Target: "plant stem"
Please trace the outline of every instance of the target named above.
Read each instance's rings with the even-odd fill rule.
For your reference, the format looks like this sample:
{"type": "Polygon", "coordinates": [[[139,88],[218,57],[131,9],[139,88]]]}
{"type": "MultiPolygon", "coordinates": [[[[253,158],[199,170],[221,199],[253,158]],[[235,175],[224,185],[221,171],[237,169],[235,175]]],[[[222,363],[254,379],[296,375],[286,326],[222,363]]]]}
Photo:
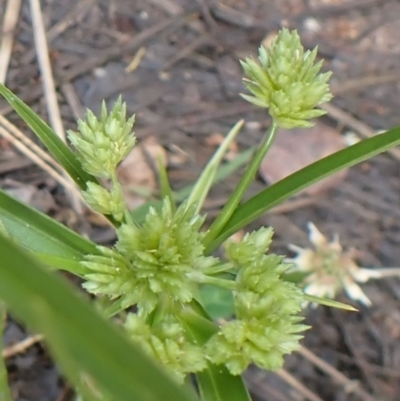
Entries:
{"type": "Polygon", "coordinates": [[[8,383],[8,376],[6,367],[4,359],[1,354],[2,352],[2,344],[3,332],[5,328],[6,318],[6,309],[4,304],[0,299],[0,400],[5,401],[12,401],[12,400],[8,383]]]}
{"type": "Polygon", "coordinates": [[[221,212],[214,221],[204,239],[203,243],[205,247],[205,253],[208,253],[210,244],[215,240],[236,209],[254,178],[258,170],[261,163],[272,144],[278,128],[275,122],[272,122],[265,136],[263,141],[255,153],[253,158],[235,190],[231,195],[221,212]]]}

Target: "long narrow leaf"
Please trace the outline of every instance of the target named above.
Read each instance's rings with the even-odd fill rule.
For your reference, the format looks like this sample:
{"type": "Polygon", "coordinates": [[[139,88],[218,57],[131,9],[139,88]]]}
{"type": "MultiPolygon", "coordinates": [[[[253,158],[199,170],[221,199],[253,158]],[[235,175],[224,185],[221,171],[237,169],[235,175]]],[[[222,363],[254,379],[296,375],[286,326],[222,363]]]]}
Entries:
{"type": "MultiPolygon", "coordinates": [[[[226,179],[237,170],[248,162],[251,157],[254,153],[256,147],[251,147],[240,153],[232,160],[220,166],[219,167],[212,183],[213,185],[226,179]]],[[[181,202],[189,196],[195,184],[189,184],[183,188],[174,192],[174,198],[177,203],[181,202]]]]}
{"type": "Polygon", "coordinates": [[[4,299],[10,309],[33,329],[44,334],[50,350],[73,383],[79,386],[80,382],[86,378],[95,383],[95,386],[119,401],[163,401],[167,400],[182,401],[194,401],[188,390],[175,384],[160,367],[151,360],[119,330],[109,322],[103,319],[87,301],[74,290],[72,286],[47,271],[8,240],[0,236],[0,252],[1,256],[0,271],[0,298],[4,299]]]}
{"type": "Polygon", "coordinates": [[[187,208],[194,203],[198,204],[196,212],[198,213],[202,207],[202,206],[212,184],[215,180],[215,177],[219,166],[230,145],[239,133],[244,123],[244,120],[239,120],[232,128],[227,135],[203,170],[200,176],[194,186],[187,200],[187,208]]]}
{"type": "MultiPolygon", "coordinates": [[[[239,154],[234,159],[219,167],[217,172],[214,178],[213,185],[225,179],[235,172],[238,169],[247,163],[253,154],[255,149],[254,147],[253,147],[246,150],[239,154]]],[[[162,200],[152,200],[140,206],[131,212],[131,215],[134,221],[139,224],[143,222],[146,215],[150,207],[154,207],[157,211],[161,210],[162,204],[162,200]]],[[[190,184],[172,194],[175,202],[179,203],[185,200],[190,194],[195,184],[190,184]]]]}
{"type": "Polygon", "coordinates": [[[68,259],[78,258],[85,254],[97,254],[96,245],[73,231],[42,213],[18,201],[10,196],[4,191],[0,190],[0,220],[11,237],[15,239],[22,246],[30,251],[42,254],[46,254],[68,259]]]}
{"type": "Polygon", "coordinates": [[[2,84],[0,82],[0,93],[38,137],[57,161],[66,171],[81,189],[85,189],[87,181],[97,182],[97,179],[85,172],[71,150],[65,144],[47,124],[30,108],[11,91],[2,84]]]}
{"type": "Polygon", "coordinates": [[[222,230],[220,236],[213,241],[207,249],[208,253],[212,251],[217,247],[227,238],[254,220],[273,207],[279,204],[286,199],[318,181],[341,170],[352,166],[385,151],[390,148],[400,144],[400,126],[384,133],[368,139],[335,153],[316,162],[304,168],[269,187],[247,201],[237,209],[222,230]]]}

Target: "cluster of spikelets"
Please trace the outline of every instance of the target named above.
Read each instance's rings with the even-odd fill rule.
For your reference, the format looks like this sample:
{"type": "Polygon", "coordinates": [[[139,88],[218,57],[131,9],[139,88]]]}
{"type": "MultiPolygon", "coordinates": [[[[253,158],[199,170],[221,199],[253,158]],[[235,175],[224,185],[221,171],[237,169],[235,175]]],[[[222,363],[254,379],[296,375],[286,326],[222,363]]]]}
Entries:
{"type": "Polygon", "coordinates": [[[300,38],[296,31],[290,31],[284,28],[275,38],[268,49],[263,46],[259,47],[259,63],[251,58],[241,62],[243,68],[246,75],[244,82],[247,88],[254,96],[241,95],[248,101],[258,106],[268,108],[271,116],[279,127],[285,128],[306,127],[313,125],[309,120],[325,114],[324,110],[314,109],[317,105],[327,102],[332,98],[328,83],[332,72],[319,73],[322,66],[322,60],[314,64],[317,53],[317,48],[311,51],[304,51],[300,38]]]}
{"type": "MultiPolygon", "coordinates": [[[[175,210],[167,197],[160,210],[150,209],[143,224],[139,226],[128,220],[123,222],[116,231],[118,240],[113,248],[99,247],[99,254],[86,256],[81,264],[86,270],[84,288],[94,294],[108,297],[118,303],[121,311],[135,305],[137,313],[128,313],[125,326],[131,337],[172,372],[177,379],[182,381],[186,374],[204,369],[208,363],[223,364],[234,374],[241,374],[251,362],[263,368],[276,369],[282,365],[284,355],[298,348],[299,333],[305,329],[298,314],[304,301],[302,292],[294,285],[283,280],[280,276],[290,266],[282,262],[282,256],[266,255],[271,241],[272,232],[271,228],[263,228],[246,236],[239,244],[227,241],[226,250],[226,261],[204,254],[203,240],[205,232],[200,231],[205,218],[197,214],[195,205],[182,204],[175,210]],[[191,309],[202,283],[214,284],[233,291],[236,318],[223,324],[215,334],[202,344],[197,343],[188,335],[184,320],[185,309],[191,309]],[[217,275],[222,271],[231,274],[232,279],[223,279],[217,275]]],[[[98,183],[91,183],[96,191],[91,190],[89,186],[85,196],[90,192],[91,200],[90,205],[94,210],[111,215],[119,220],[126,214],[124,201],[110,201],[105,193],[112,191],[98,183]]],[[[119,100],[107,117],[103,108],[101,124],[91,115],[90,122],[80,122],[79,130],[85,132],[84,150],[92,137],[88,134],[95,126],[98,130],[94,137],[93,146],[100,142],[100,134],[108,136],[110,131],[99,129],[104,125],[127,133],[123,125],[109,121],[125,115],[114,110],[125,107],[119,100]]],[[[94,162],[90,172],[99,178],[108,176],[116,187],[115,173],[109,166],[107,174],[98,170],[97,157],[94,162]]],[[[112,151],[114,168],[126,153],[127,145],[122,143],[117,146],[121,151],[121,157],[116,157],[116,146],[112,151]]],[[[69,136],[79,154],[81,141],[77,138],[81,132],[70,132],[69,136]]],[[[131,147],[134,143],[130,132],[126,139],[131,147]]],[[[90,162],[90,156],[85,154],[86,164],[90,162]]],[[[115,138],[123,138],[117,133],[113,132],[115,138]]]]}
{"type": "MultiPolygon", "coordinates": [[[[84,198],[95,211],[108,215],[118,222],[117,234],[118,240],[113,248],[98,247],[98,254],[86,256],[82,262],[84,286],[91,293],[109,298],[116,306],[114,311],[122,311],[134,306],[135,312],[128,310],[124,326],[132,339],[170,371],[181,382],[186,374],[203,370],[208,364],[225,365],[232,374],[241,374],[251,362],[265,369],[279,369],[283,363],[283,356],[298,348],[301,332],[306,329],[299,314],[304,303],[304,294],[298,287],[282,278],[289,265],[278,255],[267,255],[273,230],[265,227],[245,236],[240,243],[227,242],[225,260],[204,254],[204,234],[201,230],[205,218],[198,214],[196,203],[183,203],[176,209],[169,198],[165,198],[160,209],[150,209],[143,224],[138,225],[133,222],[125,204],[116,174],[116,167],[134,147],[135,138],[132,132],[134,117],[126,120],[126,105],[119,99],[109,114],[104,103],[98,120],[92,112],[88,112],[86,121],[78,121],[78,132],[70,131],[69,138],[75,149],[84,169],[94,177],[83,193],[84,198]],[[205,318],[198,308],[199,288],[204,283],[231,290],[234,302],[234,318],[217,326],[205,318]],[[189,314],[194,320],[213,325],[213,332],[201,341],[191,335],[189,314]]],[[[324,113],[314,106],[330,99],[327,83],[330,74],[318,74],[321,64],[312,65],[317,52],[304,52],[297,33],[283,30],[268,50],[260,48],[259,64],[249,58],[242,64],[247,77],[245,82],[253,97],[245,96],[252,103],[268,108],[276,124],[283,127],[306,126],[310,124],[308,120],[324,113]]]]}
{"type": "Polygon", "coordinates": [[[264,254],[268,249],[272,234],[272,229],[263,228],[246,236],[239,244],[228,241],[226,245],[226,262],[203,254],[202,238],[204,234],[198,230],[204,220],[193,213],[194,208],[185,209],[184,204],[174,213],[167,199],[161,211],[150,210],[141,228],[125,223],[117,231],[118,241],[113,249],[101,247],[102,256],[88,255],[82,263],[87,270],[83,286],[91,293],[108,296],[118,301],[123,309],[136,304],[137,313],[128,313],[125,326],[133,339],[171,371],[180,382],[187,373],[200,371],[206,367],[207,362],[226,365],[232,374],[241,374],[251,362],[263,368],[274,370],[282,366],[284,355],[298,348],[299,333],[307,328],[299,322],[303,319],[298,316],[304,301],[303,292],[293,284],[285,281],[280,277],[290,265],[282,263],[282,257],[264,254]],[[192,309],[191,303],[198,292],[198,284],[211,282],[232,288],[235,308],[235,319],[224,323],[220,328],[207,342],[199,344],[192,340],[186,331],[184,319],[186,308],[192,309]],[[213,274],[214,270],[219,271],[221,267],[232,275],[232,280],[220,279],[213,274]]]}

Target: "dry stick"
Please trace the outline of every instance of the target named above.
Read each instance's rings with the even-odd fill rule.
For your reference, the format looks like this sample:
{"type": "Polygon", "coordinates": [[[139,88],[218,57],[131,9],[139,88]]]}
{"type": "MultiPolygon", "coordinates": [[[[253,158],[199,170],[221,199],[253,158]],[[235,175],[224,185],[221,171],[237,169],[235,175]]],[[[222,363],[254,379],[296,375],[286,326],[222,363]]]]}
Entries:
{"type": "MultiPolygon", "coordinates": [[[[64,18],[54,25],[48,30],[46,34],[47,42],[49,43],[51,42],[67,29],[75,23],[79,16],[81,19],[91,7],[95,0],[85,0],[87,1],[79,0],[76,4],[64,18]]],[[[31,62],[35,55],[35,49],[33,48],[26,52],[21,58],[20,64],[26,65],[31,62]]]]}
{"type": "MultiPolygon", "coordinates": [[[[66,71],[63,75],[62,80],[56,83],[58,86],[64,83],[72,80],[111,60],[122,56],[128,52],[135,50],[149,39],[173,25],[177,27],[198,15],[195,13],[191,13],[168,19],[143,31],[137,35],[127,44],[123,46],[112,46],[102,51],[100,55],[91,58],[66,71]]],[[[42,88],[38,87],[33,90],[31,89],[20,96],[21,100],[26,103],[34,101],[42,95],[42,88]]],[[[14,110],[11,106],[8,105],[0,109],[0,114],[5,115],[14,110]]]]}
{"type": "Polygon", "coordinates": [[[207,121],[240,115],[249,112],[254,111],[254,106],[248,103],[239,101],[230,105],[227,107],[220,106],[220,104],[216,103],[211,104],[206,110],[201,110],[182,116],[183,117],[165,119],[162,123],[157,123],[142,129],[138,129],[136,133],[138,137],[142,138],[154,134],[154,132],[166,132],[171,129],[176,128],[181,128],[198,124],[207,121]]]}
{"type": "Polygon", "coordinates": [[[171,0],[148,0],[148,2],[157,7],[161,9],[170,15],[174,15],[175,16],[180,15],[183,11],[183,7],[177,4],[176,3],[175,1],[171,0]]]}
{"type": "Polygon", "coordinates": [[[400,275],[400,268],[398,267],[388,267],[386,268],[377,268],[373,270],[377,271],[380,275],[381,276],[377,278],[399,277],[400,275]]]}
{"type": "MultiPolygon", "coordinates": [[[[66,141],[64,128],[62,122],[61,115],[57,98],[54,81],[50,62],[45,30],[39,0],[30,0],[31,13],[35,44],[39,66],[43,80],[44,91],[49,119],[52,127],[57,135],[65,142],[66,141]]],[[[74,185],[70,185],[73,189],[70,196],[73,207],[78,213],[82,213],[82,207],[80,201],[80,196],[78,191],[74,185]]],[[[67,180],[72,181],[69,177],[67,180]]],[[[66,173],[63,175],[67,177],[66,173]]]]}
{"type": "Polygon", "coordinates": [[[35,155],[39,156],[42,160],[48,163],[49,165],[60,173],[64,171],[56,161],[47,153],[43,150],[30,139],[21,131],[4,117],[0,115],[0,126],[3,126],[11,134],[17,139],[22,142],[25,146],[29,148],[33,151],[35,155]]]}
{"type": "Polygon", "coordinates": [[[202,14],[204,19],[207,23],[209,27],[212,30],[214,30],[219,27],[218,26],[216,22],[213,18],[210,12],[209,6],[207,5],[205,0],[196,0],[199,5],[202,14]]]}
{"type": "MultiPolygon", "coordinates": [[[[379,393],[379,389],[377,384],[378,378],[371,373],[368,365],[360,364],[359,361],[363,361],[362,352],[359,348],[359,344],[354,344],[358,340],[354,340],[352,335],[344,322],[343,315],[339,313],[337,309],[333,308],[331,310],[334,318],[338,324],[339,328],[344,340],[345,344],[354,358],[354,364],[359,368],[360,372],[364,378],[365,382],[369,384],[369,385],[375,393],[379,393]]],[[[378,399],[375,401],[381,401],[381,398],[378,399]]],[[[379,345],[382,346],[382,344],[379,345]]]]}
{"type": "Polygon", "coordinates": [[[65,142],[65,135],[55,89],[55,86],[50,61],[48,48],[40,4],[39,0],[29,0],[31,9],[31,13],[34,36],[35,46],[40,70],[43,81],[44,93],[47,106],[48,116],[52,127],[58,136],[65,142]]]}
{"type": "Polygon", "coordinates": [[[311,401],[323,401],[320,397],[310,390],[299,381],[293,376],[285,370],[283,369],[279,369],[276,373],[277,375],[292,387],[298,391],[302,396],[311,401]]]}
{"type": "Polygon", "coordinates": [[[84,117],[85,110],[75,90],[73,85],[71,83],[67,82],[67,83],[62,84],[61,89],[69,105],[76,120],[81,119],[84,117]]]}
{"type": "Polygon", "coordinates": [[[394,72],[381,75],[376,75],[364,76],[357,78],[347,80],[341,83],[338,83],[332,87],[332,91],[335,95],[339,95],[345,92],[357,90],[362,90],[370,86],[374,86],[378,84],[394,82],[400,80],[400,72],[394,72]]]}
{"type": "Polygon", "coordinates": [[[198,48],[206,44],[210,43],[211,39],[209,35],[206,33],[196,39],[191,43],[187,46],[182,49],[176,54],[171,58],[165,62],[161,69],[163,71],[164,71],[168,69],[176,63],[182,59],[185,58],[195,51],[198,48]]]}
{"type": "Polygon", "coordinates": [[[142,59],[146,52],[146,48],[143,46],[141,46],[138,50],[134,56],[132,60],[125,69],[126,74],[127,73],[130,73],[134,71],[138,68],[140,64],[142,59]]]}
{"type": "Polygon", "coordinates": [[[158,24],[143,31],[134,37],[129,43],[124,46],[112,46],[105,50],[100,54],[82,62],[73,67],[64,73],[62,78],[62,82],[66,82],[78,77],[81,75],[86,73],[112,59],[120,57],[131,51],[135,50],[145,42],[162,31],[171,26],[174,25],[178,26],[197,16],[196,12],[173,18],[167,19],[158,24]]]}
{"type": "Polygon", "coordinates": [[[7,7],[4,16],[3,24],[3,28],[0,36],[1,40],[0,49],[0,83],[5,83],[12,48],[14,32],[17,23],[20,10],[21,6],[21,0],[8,0],[7,7]]]}
{"type": "Polygon", "coordinates": [[[23,340],[17,343],[7,347],[2,351],[2,357],[4,358],[8,358],[17,354],[25,352],[28,348],[37,343],[43,340],[44,336],[40,334],[36,334],[38,335],[34,335],[30,336],[23,340]]]}
{"type": "Polygon", "coordinates": [[[293,18],[293,22],[297,22],[301,21],[305,18],[308,18],[311,14],[315,18],[320,18],[327,17],[332,18],[333,16],[340,15],[353,10],[358,8],[358,10],[371,7],[380,3],[380,0],[350,0],[345,2],[338,2],[339,4],[334,4],[334,2],[325,2],[328,4],[326,5],[312,7],[308,6],[304,11],[298,14],[293,18]]]}
{"type": "MultiPolygon", "coordinates": [[[[178,16],[184,14],[185,10],[181,5],[177,5],[175,0],[147,0],[148,2],[162,10],[169,16],[178,16]]],[[[204,32],[204,28],[202,22],[198,20],[193,20],[187,25],[196,32],[200,33],[204,32]]],[[[198,9],[198,7],[195,8],[198,9]]]]}
{"type": "Polygon", "coordinates": [[[343,387],[346,393],[352,393],[356,394],[364,401],[375,401],[375,399],[368,393],[360,387],[360,382],[353,380],[351,380],[332,366],[320,358],[302,345],[298,352],[302,355],[321,370],[332,378],[337,383],[343,387]]]}
{"type": "Polygon", "coordinates": [[[287,397],[287,394],[282,392],[278,387],[273,384],[271,385],[266,381],[267,375],[265,371],[257,369],[248,369],[244,374],[245,381],[249,390],[251,394],[258,398],[263,399],[272,399],[275,401],[294,401],[287,397]]]}
{"type": "Polygon", "coordinates": [[[66,188],[70,190],[74,190],[73,184],[52,168],[47,165],[40,157],[12,135],[2,126],[0,126],[0,136],[4,137],[8,141],[14,145],[18,150],[30,159],[41,168],[44,170],[58,182],[66,188]]]}

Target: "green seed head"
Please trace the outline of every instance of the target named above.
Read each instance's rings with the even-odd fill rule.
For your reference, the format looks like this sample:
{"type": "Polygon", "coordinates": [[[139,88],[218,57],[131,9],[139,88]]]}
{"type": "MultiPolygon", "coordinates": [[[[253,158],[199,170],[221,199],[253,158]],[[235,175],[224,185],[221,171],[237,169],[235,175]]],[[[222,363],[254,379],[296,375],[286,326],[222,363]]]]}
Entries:
{"type": "Polygon", "coordinates": [[[290,267],[282,262],[282,257],[271,254],[265,254],[271,242],[272,232],[271,228],[262,228],[245,236],[241,242],[237,244],[229,243],[227,247],[227,257],[236,266],[237,272],[236,280],[238,289],[233,293],[236,320],[223,325],[218,333],[213,336],[206,346],[206,352],[210,360],[217,364],[224,363],[232,374],[241,374],[252,362],[263,368],[273,370],[282,367],[284,355],[291,352],[299,347],[300,332],[308,328],[299,322],[303,319],[297,316],[301,310],[304,299],[302,291],[293,284],[282,279],[281,274],[290,267]]]}
{"type": "Polygon", "coordinates": [[[78,120],[78,132],[69,130],[68,135],[69,139],[77,151],[77,156],[82,164],[83,168],[89,173],[100,178],[111,178],[115,172],[116,167],[129,153],[135,144],[136,140],[132,130],[135,119],[135,115],[126,120],[126,103],[123,103],[120,96],[108,115],[105,103],[103,101],[100,120],[89,110],[87,110],[85,121],[78,120]]]}
{"type": "Polygon", "coordinates": [[[242,95],[244,99],[258,106],[268,108],[270,114],[276,123],[283,128],[304,127],[313,125],[309,120],[325,114],[323,110],[314,109],[317,105],[329,101],[332,97],[328,84],[331,72],[319,74],[323,62],[314,63],[317,53],[317,48],[311,51],[304,51],[297,31],[290,31],[284,28],[279,33],[272,43],[269,49],[261,46],[259,50],[258,63],[249,57],[241,63],[245,73],[244,83],[253,96],[242,95]]]}
{"type": "Polygon", "coordinates": [[[201,241],[204,235],[199,230],[205,219],[195,213],[196,205],[187,208],[183,203],[174,214],[169,199],[165,199],[161,212],[151,208],[141,228],[131,224],[123,224],[117,231],[118,241],[114,250],[101,249],[105,253],[98,270],[96,266],[97,257],[89,256],[83,264],[91,269],[91,274],[84,277],[90,282],[83,284],[90,292],[102,293],[109,296],[122,298],[122,304],[125,308],[136,303],[140,311],[145,314],[151,313],[159,302],[173,309],[175,304],[191,302],[197,287],[196,281],[191,278],[194,272],[201,273],[202,269],[209,267],[210,263],[214,263],[214,258],[203,256],[203,246],[201,241]],[[104,266],[108,266],[111,270],[104,276],[104,266]]]}
{"type": "Polygon", "coordinates": [[[121,221],[124,215],[126,208],[125,203],[123,197],[123,193],[122,188],[119,183],[115,183],[111,191],[95,183],[91,182],[87,182],[87,187],[86,191],[83,191],[82,194],[86,202],[91,208],[97,212],[108,215],[112,215],[117,221],[121,221]]]}
{"type": "Polygon", "coordinates": [[[182,326],[174,316],[170,315],[163,316],[162,320],[153,322],[151,326],[140,316],[132,314],[128,314],[125,325],[125,327],[133,340],[139,344],[146,353],[158,360],[163,367],[180,383],[182,383],[186,374],[203,370],[206,366],[206,362],[204,353],[200,347],[189,342],[186,337],[185,332],[182,326]]]}

